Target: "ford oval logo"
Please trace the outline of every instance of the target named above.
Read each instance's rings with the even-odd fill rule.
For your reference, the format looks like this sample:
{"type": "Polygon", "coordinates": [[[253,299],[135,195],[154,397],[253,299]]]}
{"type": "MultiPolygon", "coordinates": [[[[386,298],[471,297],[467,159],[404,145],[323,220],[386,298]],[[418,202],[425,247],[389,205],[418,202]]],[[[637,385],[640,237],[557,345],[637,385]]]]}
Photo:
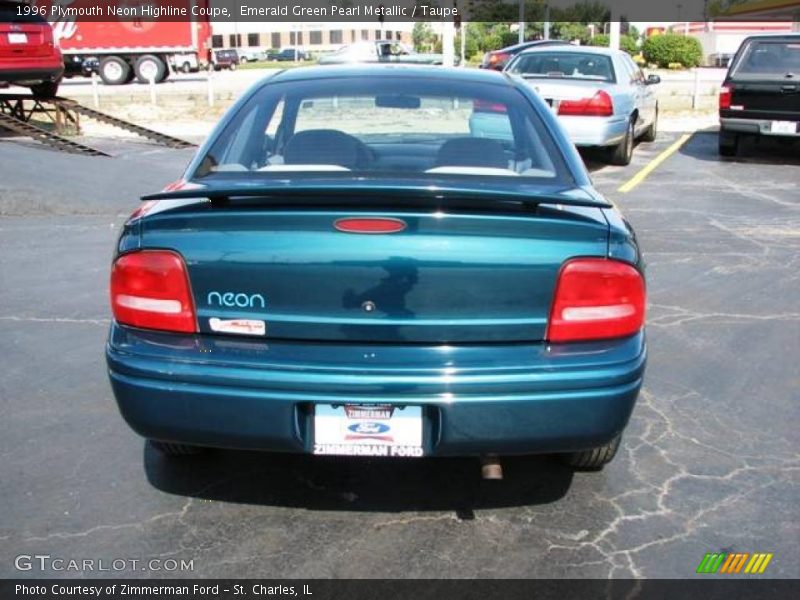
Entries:
{"type": "Polygon", "coordinates": [[[352,424],[348,426],[348,430],[357,434],[368,434],[370,435],[387,433],[390,429],[390,426],[382,423],[366,421],[352,424]]]}

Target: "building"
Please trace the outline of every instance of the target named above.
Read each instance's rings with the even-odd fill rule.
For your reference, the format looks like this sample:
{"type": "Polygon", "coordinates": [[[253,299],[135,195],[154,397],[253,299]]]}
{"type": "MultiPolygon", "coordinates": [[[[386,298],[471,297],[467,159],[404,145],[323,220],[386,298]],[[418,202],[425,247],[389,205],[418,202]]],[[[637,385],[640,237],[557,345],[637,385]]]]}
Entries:
{"type": "Polygon", "coordinates": [[[313,53],[322,53],[335,50],[342,46],[360,41],[393,40],[411,44],[413,23],[409,22],[387,22],[382,26],[377,22],[300,22],[270,22],[212,22],[212,44],[214,48],[247,48],[260,50],[277,49],[288,47],[299,47],[313,53]]]}

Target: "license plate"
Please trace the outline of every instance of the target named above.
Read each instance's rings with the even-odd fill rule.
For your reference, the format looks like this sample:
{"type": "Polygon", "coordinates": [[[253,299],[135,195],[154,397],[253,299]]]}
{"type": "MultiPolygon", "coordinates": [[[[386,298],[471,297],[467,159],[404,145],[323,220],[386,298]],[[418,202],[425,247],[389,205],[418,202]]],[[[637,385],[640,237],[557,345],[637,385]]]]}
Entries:
{"type": "Polygon", "coordinates": [[[27,35],[24,33],[8,33],[8,40],[9,44],[23,44],[27,43],[27,35]]]}
{"type": "Polygon", "coordinates": [[[396,407],[385,405],[316,405],[314,417],[314,443],[313,454],[321,455],[376,456],[399,457],[419,457],[423,455],[422,440],[422,408],[417,406],[396,407]]]}
{"type": "Polygon", "coordinates": [[[796,122],[788,121],[771,121],[771,133],[789,134],[797,133],[798,128],[798,124],[796,122]]]}

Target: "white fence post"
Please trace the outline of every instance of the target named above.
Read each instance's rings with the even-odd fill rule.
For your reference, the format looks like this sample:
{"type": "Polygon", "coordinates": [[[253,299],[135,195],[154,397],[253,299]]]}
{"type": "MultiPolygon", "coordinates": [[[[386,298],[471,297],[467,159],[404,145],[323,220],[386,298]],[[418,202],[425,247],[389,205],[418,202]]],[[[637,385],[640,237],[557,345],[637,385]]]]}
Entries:
{"type": "Polygon", "coordinates": [[[210,67],[207,72],[207,88],[208,106],[211,107],[214,105],[214,98],[213,75],[213,67],[210,67]]]}
{"type": "Polygon", "coordinates": [[[148,77],[150,96],[151,105],[156,106],[157,102],[155,79],[153,73],[148,77]]]}
{"type": "Polygon", "coordinates": [[[97,74],[92,70],[91,76],[92,90],[94,107],[97,109],[99,108],[99,99],[98,78],[97,74]]]}

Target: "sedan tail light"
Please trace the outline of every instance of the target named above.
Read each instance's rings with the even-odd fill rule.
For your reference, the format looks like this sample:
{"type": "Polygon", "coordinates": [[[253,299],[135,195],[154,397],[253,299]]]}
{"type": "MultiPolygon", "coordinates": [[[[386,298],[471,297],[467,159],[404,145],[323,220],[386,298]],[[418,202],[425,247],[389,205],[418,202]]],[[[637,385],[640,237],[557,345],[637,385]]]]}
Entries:
{"type": "Polygon", "coordinates": [[[489,66],[492,68],[498,68],[502,67],[504,63],[508,60],[509,56],[507,53],[496,52],[489,55],[489,66]]]}
{"type": "Polygon", "coordinates": [[[585,341],[621,337],[637,333],[644,324],[646,295],[644,281],[639,271],[629,264],[615,260],[595,258],[579,258],[568,261],[562,266],[558,279],[547,330],[547,339],[551,342],[585,341]]]}
{"type": "Polygon", "coordinates": [[[719,97],[719,110],[727,110],[731,108],[732,98],[732,86],[724,86],[720,88],[719,97]]]}
{"type": "Polygon", "coordinates": [[[181,256],[171,251],[145,250],[123,255],[116,260],[112,268],[110,289],[112,309],[115,318],[119,323],[141,328],[190,333],[197,332],[196,315],[186,268],[181,256]]]}
{"type": "Polygon", "coordinates": [[[577,100],[561,100],[558,106],[558,114],[568,116],[612,116],[614,112],[613,107],[613,102],[610,96],[607,92],[600,90],[595,95],[590,98],[584,98],[577,100]]]}

